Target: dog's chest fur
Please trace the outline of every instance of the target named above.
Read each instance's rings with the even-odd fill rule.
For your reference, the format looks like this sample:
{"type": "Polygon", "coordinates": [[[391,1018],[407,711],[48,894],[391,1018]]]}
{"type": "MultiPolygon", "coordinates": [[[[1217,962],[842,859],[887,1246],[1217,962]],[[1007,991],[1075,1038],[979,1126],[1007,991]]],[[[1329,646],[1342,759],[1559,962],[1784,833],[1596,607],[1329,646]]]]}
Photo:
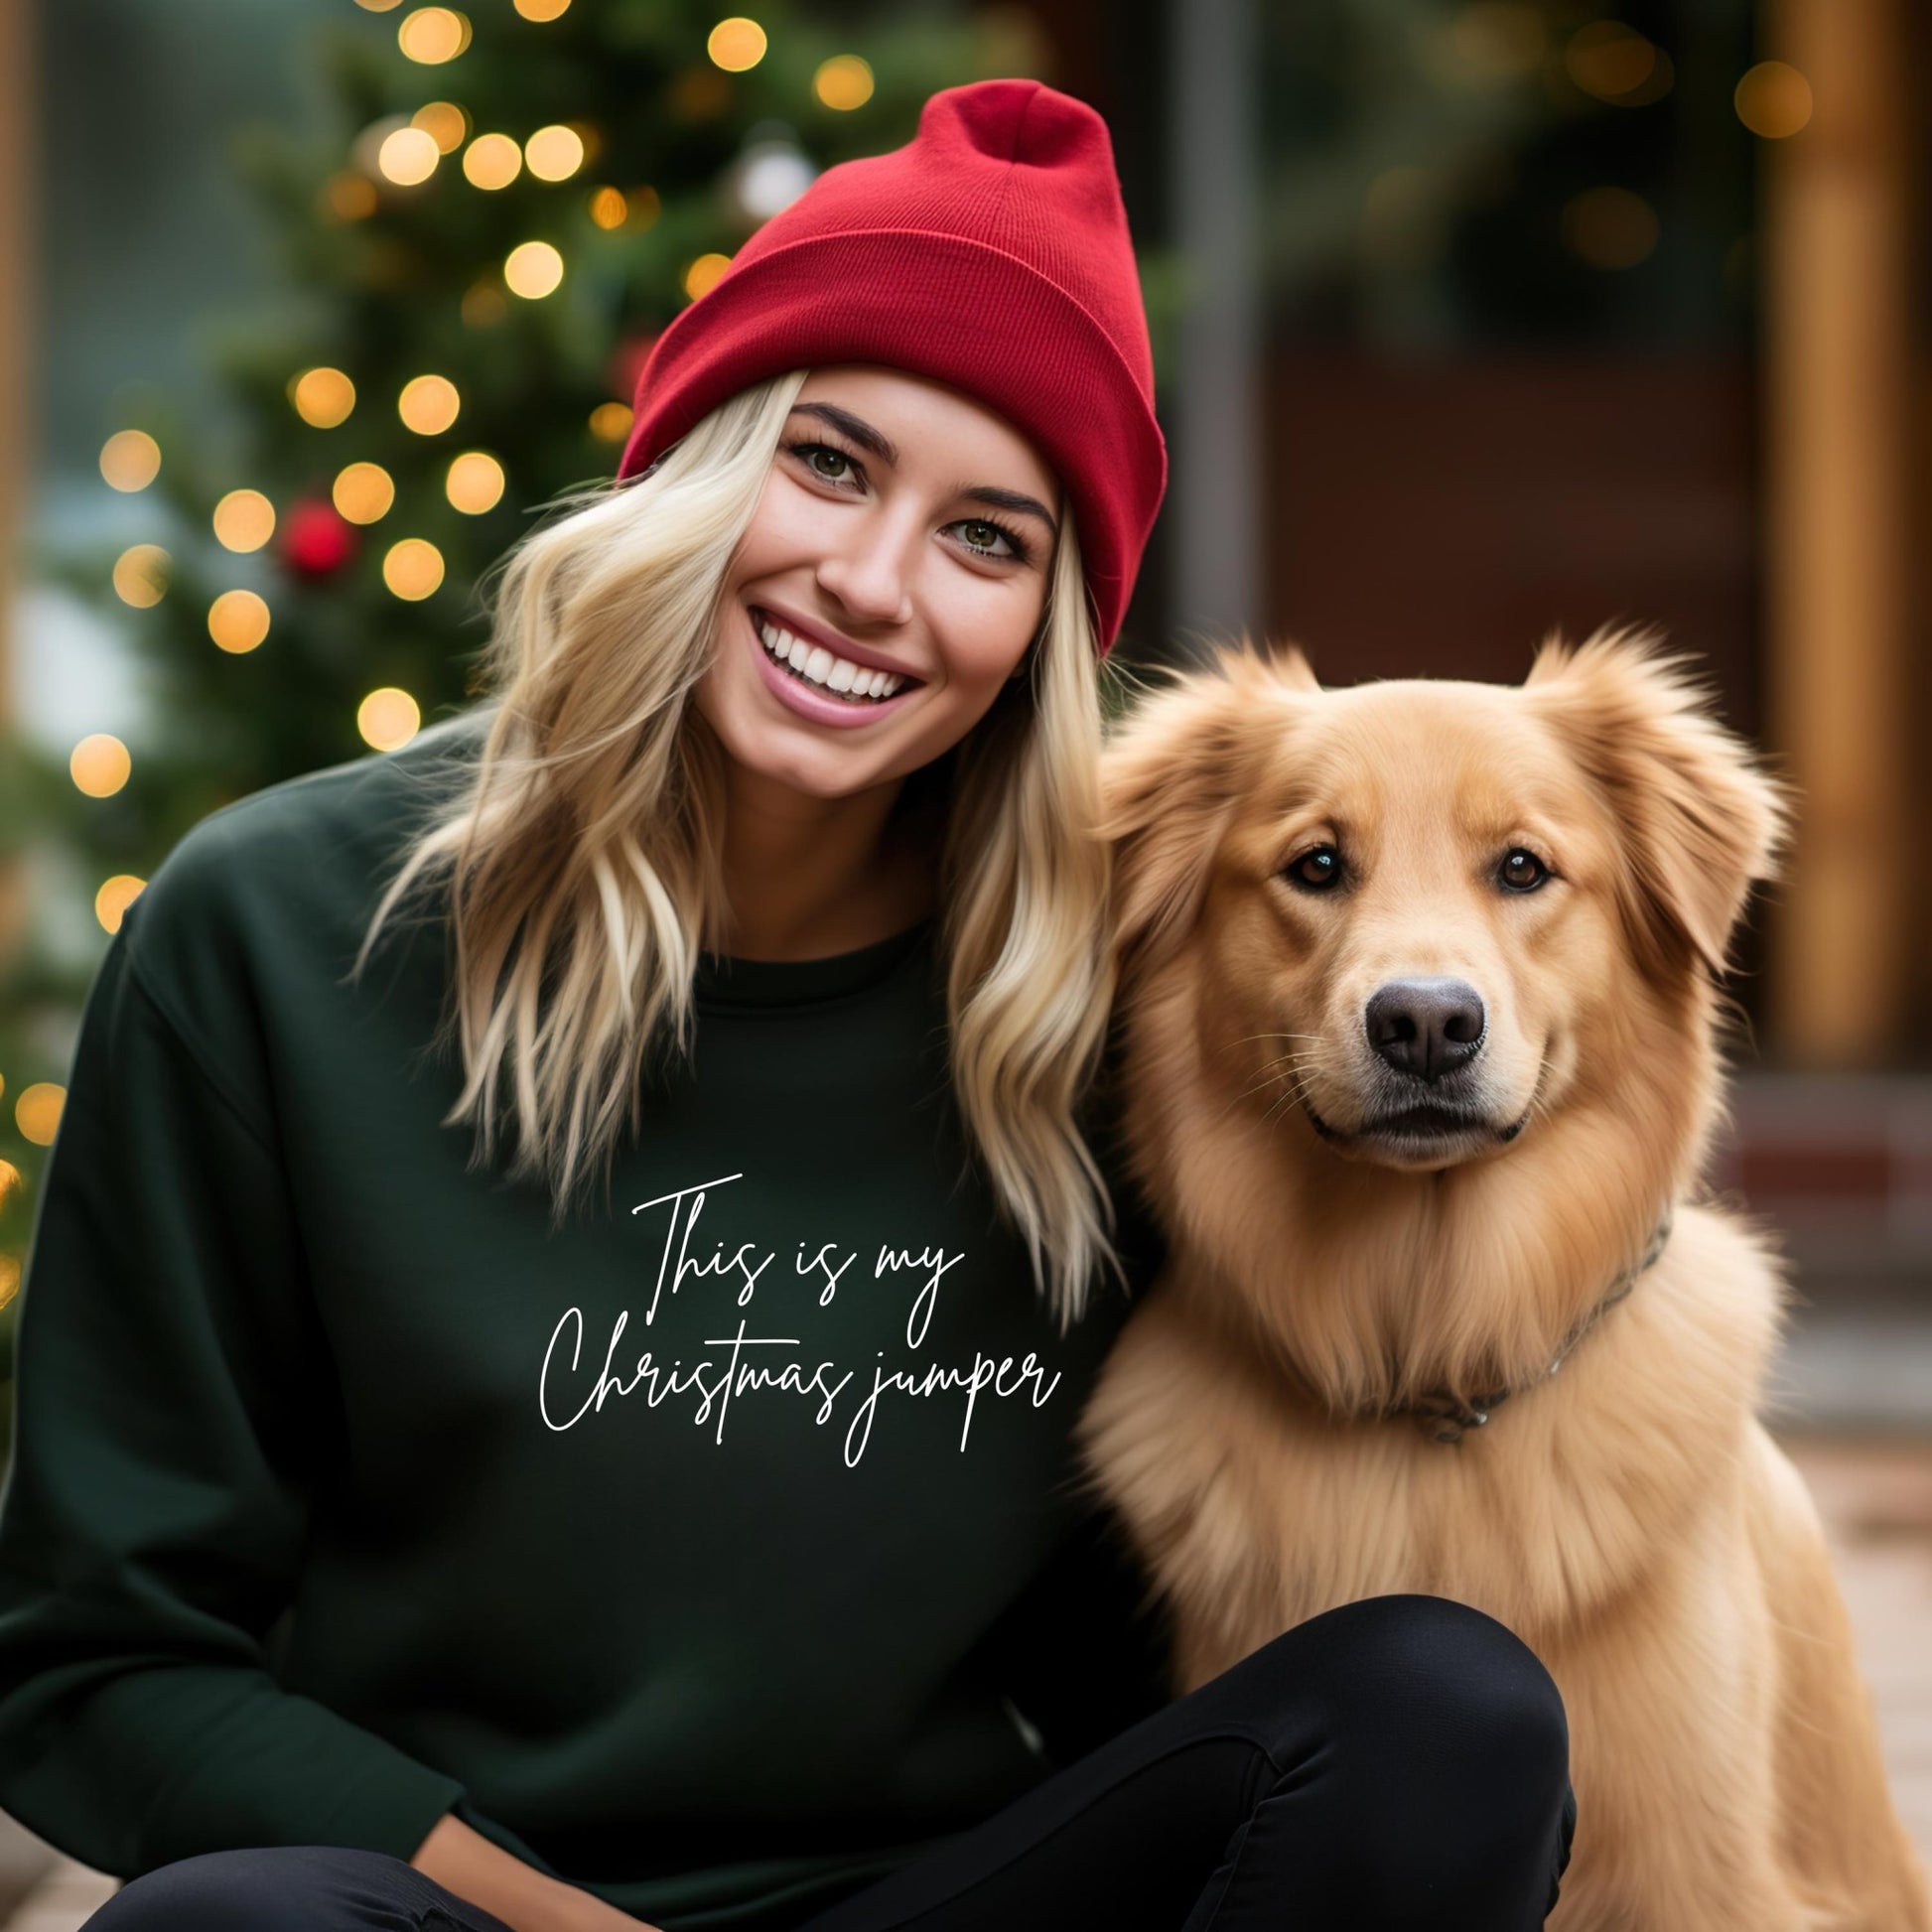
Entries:
{"type": "Polygon", "coordinates": [[[1290,1625],[1342,1602],[1394,1591],[1431,1591],[1481,1607],[1529,1639],[1554,1641],[1646,1581],[1664,1552],[1685,1547],[1701,1514],[1729,1507],[1749,1465],[1742,1449],[1778,1321],[1778,1285],[1750,1236],[1718,1210],[1685,1208],[1669,1250],[1632,1296],[1547,1384],[1516,1396],[1456,1445],[1432,1442],[1411,1421],[1332,1421],[1307,1406],[1256,1352],[1231,1349],[1189,1312],[1185,1285],[1166,1276],[1124,1329],[1081,1420],[1082,1443],[1098,1484],[1129,1527],[1143,1563],[1173,1608],[1179,1689],[1193,1688],[1290,1625]]]}

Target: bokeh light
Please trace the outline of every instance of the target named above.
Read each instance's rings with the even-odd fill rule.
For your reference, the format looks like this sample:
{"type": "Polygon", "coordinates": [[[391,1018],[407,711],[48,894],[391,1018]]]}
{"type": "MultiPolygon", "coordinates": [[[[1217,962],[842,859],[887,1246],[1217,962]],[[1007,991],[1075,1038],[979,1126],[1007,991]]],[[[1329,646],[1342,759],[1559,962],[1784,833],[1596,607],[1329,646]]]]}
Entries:
{"type": "Polygon", "coordinates": [[[80,739],[69,754],[69,774],[76,788],[84,795],[97,798],[112,796],[123,788],[131,773],[131,757],[125,744],[111,733],[94,733],[80,739]]]}
{"type": "Polygon", "coordinates": [[[469,137],[470,117],[459,104],[445,100],[427,102],[411,118],[411,125],[429,134],[436,144],[439,154],[449,154],[459,149],[469,137]]]}
{"type": "Polygon", "coordinates": [[[1733,97],[1736,114],[1748,130],[1764,139],[1785,139],[1797,133],[1811,120],[1814,104],[1810,83],[1800,69],[1780,61],[1767,61],[1751,68],[1737,83],[1733,97]]]}
{"type": "Polygon", "coordinates": [[[384,583],[394,596],[407,601],[420,601],[429,597],[441,586],[445,575],[445,564],[441,551],[432,543],[422,538],[405,538],[392,545],[384,557],[382,568],[384,583]]]}
{"type": "Polygon", "coordinates": [[[630,406],[612,399],[600,405],[592,412],[589,422],[592,435],[602,442],[620,444],[627,437],[634,418],[634,413],[630,406]]]}
{"type": "Polygon", "coordinates": [[[382,687],[367,693],[358,706],[356,716],[357,731],[364,741],[377,751],[394,751],[410,742],[420,730],[421,714],[419,704],[408,692],[397,687],[382,687]]]}
{"type": "Polygon", "coordinates": [[[238,488],[223,495],[215,505],[211,518],[214,535],[224,548],[237,553],[248,553],[260,549],[272,536],[276,522],[276,513],[270,499],[260,491],[250,488],[238,488]]]}
{"type": "Polygon", "coordinates": [[[492,508],[501,500],[506,484],[503,468],[496,458],[483,451],[470,451],[453,459],[446,476],[446,493],[453,506],[466,514],[482,514],[492,508]]]}
{"type": "Polygon", "coordinates": [[[144,889],[146,881],[133,875],[113,875],[103,883],[95,895],[94,909],[98,922],[109,933],[118,932],[126,909],[144,889]]]}
{"type": "Polygon", "coordinates": [[[116,432],[102,445],[98,466],[104,479],[112,487],[125,492],[137,491],[149,485],[160,470],[161,454],[158,442],[146,432],[130,429],[116,432]]]}
{"type": "Polygon", "coordinates": [[[439,374],[426,374],[414,378],[403,387],[398,399],[398,413],[405,426],[418,435],[438,435],[452,426],[460,413],[461,399],[454,383],[439,374]]]}
{"type": "Polygon", "coordinates": [[[873,72],[868,63],[855,55],[840,55],[828,59],[816,69],[813,80],[814,95],[825,107],[848,112],[863,105],[873,96],[875,84],[873,72]]]}
{"type": "Polygon", "coordinates": [[[378,169],[385,179],[399,186],[414,186],[426,181],[434,174],[441,157],[441,150],[435,138],[425,129],[411,125],[394,130],[384,139],[378,152],[378,169]]]}
{"type": "Polygon", "coordinates": [[[767,51],[767,37],[760,24],[747,17],[737,16],[722,20],[712,29],[707,41],[707,54],[717,67],[729,72],[745,71],[757,66],[767,51]]]}
{"type": "Polygon", "coordinates": [[[514,181],[521,172],[523,164],[522,149],[510,136],[500,133],[486,133],[476,138],[465,151],[463,161],[464,174],[473,186],[489,191],[500,190],[514,181]]]}
{"type": "Polygon", "coordinates": [[[296,377],[290,387],[291,402],[301,419],[316,428],[336,428],[352,413],[356,398],[355,386],[346,374],[331,365],[309,368],[296,377]]]}
{"type": "Polygon", "coordinates": [[[424,65],[438,65],[457,58],[469,46],[471,31],[469,19],[457,10],[439,6],[417,8],[405,17],[398,25],[398,44],[406,58],[424,65]]]}
{"type": "Polygon", "coordinates": [[[535,300],[549,296],[561,285],[565,271],[563,257],[552,244],[538,239],[521,243],[511,251],[504,264],[504,280],[511,292],[526,299],[535,300]]]}
{"type": "Polygon", "coordinates": [[[1561,216],[1561,233],[1566,246],[1589,267],[1616,271],[1634,266],[1652,254],[1659,236],[1659,220],[1648,203],[1630,191],[1614,187],[1600,187],[1581,193],[1566,204],[1561,216]]]}
{"type": "Polygon", "coordinates": [[[729,267],[731,258],[723,253],[712,252],[701,255],[688,265],[682,278],[683,286],[687,295],[694,301],[708,292],[723,276],[729,267]]]}
{"type": "Polygon", "coordinates": [[[137,543],[124,550],[116,560],[112,573],[113,589],[125,604],[138,609],[150,608],[159,603],[167,589],[173,559],[165,549],[155,543],[137,543]]]}
{"type": "Polygon", "coordinates": [[[216,597],[210,606],[207,621],[208,633],[218,648],[231,654],[244,654],[258,647],[267,636],[270,626],[270,609],[258,593],[245,589],[233,589],[216,597]]]}
{"type": "Polygon", "coordinates": [[[514,0],[515,11],[526,20],[541,23],[553,21],[561,17],[571,4],[571,0],[514,0]]]}
{"type": "Polygon", "coordinates": [[[554,182],[566,180],[583,168],[586,150],[582,136],[572,126],[553,124],[539,129],[524,144],[524,161],[530,172],[541,181],[554,182]]]}
{"type": "Polygon", "coordinates": [[[66,1088],[52,1082],[37,1082],[22,1090],[15,1104],[15,1124],[23,1138],[38,1146],[51,1147],[56,1139],[66,1097],[66,1088]]]}
{"type": "Polygon", "coordinates": [[[364,526],[377,521],[392,508],[395,497],[395,485],[388,472],[373,462],[359,461],[345,467],[337,477],[332,487],[332,500],[337,511],[348,522],[364,526]]]}

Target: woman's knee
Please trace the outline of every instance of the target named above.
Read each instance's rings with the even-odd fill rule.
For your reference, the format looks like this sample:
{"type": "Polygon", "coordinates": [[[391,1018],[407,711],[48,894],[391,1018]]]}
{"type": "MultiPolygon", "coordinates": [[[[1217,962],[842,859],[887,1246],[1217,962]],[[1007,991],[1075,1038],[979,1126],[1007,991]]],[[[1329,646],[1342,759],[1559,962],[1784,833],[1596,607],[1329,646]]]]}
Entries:
{"type": "Polygon", "coordinates": [[[1436,1812],[1450,1793],[1457,1811],[1507,1814],[1514,1793],[1534,1817],[1557,1815],[1568,1785],[1569,1733],[1561,1693],[1542,1662],[1524,1641],[1500,1622],[1471,1606],[1430,1594],[1395,1594],[1363,1599],[1314,1616],[1262,1647],[1244,1665],[1267,1700],[1294,1714],[1305,1744],[1312,1723],[1339,1763],[1359,1766],[1393,1804],[1409,1789],[1416,1803],[1436,1812]]]}
{"type": "Polygon", "coordinates": [[[133,1879],[86,1920],[82,1932],[346,1932],[355,1927],[402,1928],[415,1922],[401,1902],[393,1868],[402,1863],[384,1854],[336,1847],[301,1846],[235,1849],[199,1855],[160,1865],[133,1879]]]}

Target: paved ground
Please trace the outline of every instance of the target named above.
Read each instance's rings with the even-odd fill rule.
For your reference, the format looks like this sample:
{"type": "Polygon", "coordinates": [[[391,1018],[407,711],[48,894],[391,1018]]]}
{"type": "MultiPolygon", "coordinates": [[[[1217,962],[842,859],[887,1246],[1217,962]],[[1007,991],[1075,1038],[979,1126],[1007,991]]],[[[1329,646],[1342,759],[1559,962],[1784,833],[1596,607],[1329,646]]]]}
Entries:
{"type": "MultiPolygon", "coordinates": [[[[1897,1802],[1920,1845],[1932,1859],[1932,1436],[1883,1437],[1787,1433],[1783,1439],[1808,1480],[1825,1516],[1857,1631],[1862,1664],[1873,1689],[1897,1802]]],[[[64,1860],[35,1874],[45,1850],[13,1829],[12,1847],[0,1833],[0,1900],[26,1892],[4,1921],[5,1932],[73,1932],[114,1890],[114,1881],[64,1860]]]]}

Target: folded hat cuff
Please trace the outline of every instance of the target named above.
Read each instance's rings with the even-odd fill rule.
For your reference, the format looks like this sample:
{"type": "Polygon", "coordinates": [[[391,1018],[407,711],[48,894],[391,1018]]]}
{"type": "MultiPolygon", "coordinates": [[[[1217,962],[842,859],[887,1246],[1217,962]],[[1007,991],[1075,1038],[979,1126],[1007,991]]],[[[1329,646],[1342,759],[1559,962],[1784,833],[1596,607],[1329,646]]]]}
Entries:
{"type": "Polygon", "coordinates": [[[867,362],[897,368],[950,385],[991,407],[1034,441],[1068,492],[1105,651],[1117,633],[1166,483],[1166,447],[1141,381],[1094,316],[1063,288],[1003,249],[954,235],[898,227],[840,231],[781,245],[743,262],[665,327],[639,375],[634,421],[619,464],[620,479],[637,473],[727,398],[753,383],[792,368],[867,362]]]}

